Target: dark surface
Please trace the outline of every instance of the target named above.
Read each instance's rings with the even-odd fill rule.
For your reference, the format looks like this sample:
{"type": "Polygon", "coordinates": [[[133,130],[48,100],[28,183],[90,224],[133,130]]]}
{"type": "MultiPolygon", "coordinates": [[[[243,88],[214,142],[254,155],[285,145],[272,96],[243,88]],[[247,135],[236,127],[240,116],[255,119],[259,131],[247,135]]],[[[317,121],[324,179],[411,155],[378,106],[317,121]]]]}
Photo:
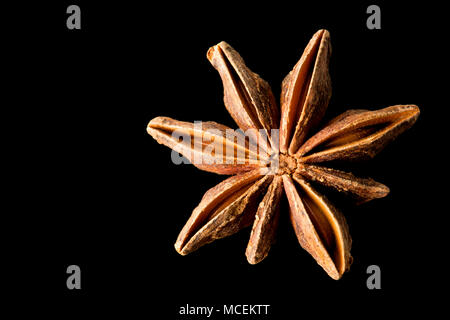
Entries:
{"type": "Polygon", "coordinates": [[[309,309],[314,315],[338,313],[347,317],[384,313],[387,308],[401,315],[413,306],[434,310],[423,298],[432,294],[444,276],[439,225],[446,212],[431,200],[439,198],[435,179],[443,180],[436,147],[445,137],[431,139],[430,133],[439,133],[437,118],[443,119],[447,108],[442,92],[445,84],[438,79],[445,73],[444,30],[440,27],[439,8],[408,5],[395,6],[382,3],[382,30],[368,30],[365,25],[367,4],[294,6],[277,1],[270,5],[255,4],[254,11],[223,3],[219,5],[134,5],[126,3],[96,4],[78,1],[82,11],[82,31],[68,31],[65,26],[65,9],[70,2],[38,7],[46,18],[14,39],[21,47],[16,81],[23,89],[16,101],[23,114],[27,153],[25,188],[31,194],[17,203],[16,212],[26,222],[21,226],[29,239],[13,261],[25,269],[16,281],[21,292],[46,298],[48,307],[61,306],[63,314],[96,310],[101,314],[122,310],[145,315],[164,314],[161,318],[176,319],[179,308],[185,305],[270,304],[272,318],[292,318],[309,309]],[[353,265],[340,281],[333,281],[299,245],[287,220],[287,208],[283,211],[277,239],[267,259],[255,266],[247,264],[244,254],[250,229],[209,245],[186,257],[179,256],[172,246],[178,233],[205,191],[222,181],[225,177],[201,171],[190,165],[174,165],[170,159],[170,149],[157,144],[145,131],[148,121],[159,114],[185,121],[210,120],[236,127],[223,105],[223,90],[219,76],[206,59],[206,49],[224,39],[241,54],[250,68],[271,84],[274,94],[279,98],[281,81],[300,57],[311,36],[320,28],[329,29],[332,41],[331,74],[333,92],[326,118],[337,115],[350,108],[376,109],[396,104],[416,104],[422,109],[418,122],[373,160],[348,166],[357,174],[374,178],[390,187],[391,193],[385,198],[355,207],[334,194],[329,195],[346,215],[353,241],[353,265]],[[66,267],[77,263],[82,269],[82,291],[69,291],[66,287],[66,267]],[[366,268],[373,263],[381,267],[382,290],[368,290],[366,268]],[[29,269],[37,274],[34,287],[25,279],[29,269]],[[430,153],[437,162],[430,167],[430,153]]]}

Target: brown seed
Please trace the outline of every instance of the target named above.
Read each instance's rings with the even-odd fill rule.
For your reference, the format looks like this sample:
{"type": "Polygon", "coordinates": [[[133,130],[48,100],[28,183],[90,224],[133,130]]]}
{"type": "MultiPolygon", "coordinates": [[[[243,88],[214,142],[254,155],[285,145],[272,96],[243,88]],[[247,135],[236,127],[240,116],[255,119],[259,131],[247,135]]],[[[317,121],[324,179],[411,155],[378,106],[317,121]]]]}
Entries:
{"type": "Polygon", "coordinates": [[[420,112],[418,107],[414,105],[397,105],[374,111],[369,111],[350,114],[331,124],[320,131],[308,140],[297,152],[296,157],[302,158],[303,162],[315,163],[333,160],[355,160],[371,158],[373,157],[400,134],[412,126],[418,118],[420,112]]]}
{"type": "MultiPolygon", "coordinates": [[[[244,131],[251,129],[262,129],[266,130],[266,135],[270,137],[270,129],[278,128],[279,122],[279,113],[277,105],[271,89],[267,82],[248,69],[240,55],[229,45],[225,42],[222,42],[217,45],[210,48],[207,54],[207,57],[211,63],[218,71],[222,79],[224,90],[224,102],[227,109],[240,128],[244,131]]],[[[253,140],[264,146],[266,150],[270,150],[270,146],[266,145],[266,139],[258,132],[252,134],[253,140]]]]}
{"type": "Polygon", "coordinates": [[[351,260],[350,252],[351,242],[347,224],[342,214],[329,203],[327,199],[314,190],[307,182],[298,176],[294,176],[295,181],[298,183],[298,187],[295,186],[293,180],[286,174],[283,178],[284,185],[290,206],[290,215],[291,221],[298,239],[301,246],[312,255],[319,265],[335,280],[339,279],[348,268],[351,260]]]}
{"type": "Polygon", "coordinates": [[[328,70],[329,61],[331,53],[330,37],[328,31],[324,30],[319,30],[310,41],[299,61],[283,81],[282,87],[281,100],[282,115],[280,129],[280,152],[285,153],[294,154],[304,140],[310,129],[318,124],[325,112],[331,96],[331,82],[328,70]]]}
{"type": "Polygon", "coordinates": [[[256,215],[246,252],[247,259],[249,263],[254,264],[258,263],[264,259],[267,255],[273,242],[278,224],[279,214],[279,205],[283,191],[283,182],[281,176],[275,176],[265,196],[259,205],[256,215]]]}
{"type": "Polygon", "coordinates": [[[205,122],[200,129],[193,124],[159,116],[150,122],[147,130],[157,141],[182,154],[201,169],[221,174],[236,174],[207,191],[178,236],[175,247],[180,254],[185,255],[210,242],[230,235],[253,223],[246,254],[249,263],[256,264],[267,256],[274,239],[279,217],[279,211],[283,190],[287,196],[290,209],[290,218],[299,243],[333,279],[340,279],[351,263],[351,239],[345,218],[326,198],[314,189],[308,181],[318,183],[354,197],[361,202],[383,197],[390,193],[388,187],[369,178],[356,177],[351,173],[329,168],[320,164],[332,160],[358,160],[372,157],[405,130],[412,126],[419,116],[419,108],[414,105],[398,105],[374,111],[360,109],[347,111],[331,120],[319,130],[318,126],[328,105],[331,94],[331,83],[328,71],[328,65],[331,52],[329,31],[319,30],[312,38],[299,61],[283,82],[281,98],[281,116],[278,111],[270,86],[257,75],[248,69],[240,55],[224,41],[209,49],[207,57],[220,74],[223,84],[225,105],[241,130],[253,130],[248,140],[243,140],[240,133],[224,136],[229,128],[213,122],[205,122]],[[270,130],[280,128],[280,150],[276,149],[277,139],[270,130]],[[231,154],[218,152],[222,147],[233,150],[231,154]],[[200,147],[191,141],[200,140],[200,147]],[[179,141],[177,134],[186,140],[179,141]]]}
{"type": "Polygon", "coordinates": [[[351,195],[358,199],[360,203],[369,201],[373,199],[385,197],[390,192],[388,187],[369,178],[360,178],[353,175],[353,174],[325,167],[306,164],[302,164],[297,170],[296,175],[300,174],[305,179],[316,182],[326,186],[351,195]]]}
{"type": "Polygon", "coordinates": [[[180,233],[176,242],[175,247],[180,254],[184,255],[196,250],[200,247],[217,239],[223,238],[235,233],[241,229],[248,226],[252,223],[260,198],[260,194],[264,192],[273,177],[269,175],[261,175],[265,173],[259,169],[245,174],[234,176],[229,178],[207,192],[199,205],[194,211],[188,222],[180,233]]]}
{"type": "Polygon", "coordinates": [[[234,174],[249,171],[266,165],[269,161],[268,155],[264,150],[260,149],[253,145],[242,135],[236,131],[215,122],[203,122],[199,125],[179,121],[166,117],[158,117],[151,120],[147,128],[148,133],[160,143],[165,145],[185,156],[190,162],[200,169],[221,174],[234,174]],[[178,138],[183,138],[180,142],[178,138]]]}

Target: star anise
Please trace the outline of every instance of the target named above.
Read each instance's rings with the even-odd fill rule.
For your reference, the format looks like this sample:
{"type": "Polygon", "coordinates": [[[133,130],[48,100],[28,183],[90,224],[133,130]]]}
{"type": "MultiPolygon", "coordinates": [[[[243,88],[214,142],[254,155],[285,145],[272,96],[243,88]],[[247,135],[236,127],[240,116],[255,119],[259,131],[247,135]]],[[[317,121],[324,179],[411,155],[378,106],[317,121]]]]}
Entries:
{"type": "Polygon", "coordinates": [[[300,244],[333,279],[339,279],[350,266],[352,259],[350,254],[351,240],[345,218],[327,199],[313,188],[311,181],[354,196],[361,202],[383,197],[389,193],[388,187],[371,179],[357,177],[352,174],[327,167],[321,164],[334,160],[355,160],[372,158],[388,143],[415,123],[420,111],[416,105],[397,105],[374,111],[362,110],[349,110],[333,119],[312,136],[324,114],[331,96],[331,84],[328,67],[331,50],[329,31],[319,30],[311,39],[298,62],[282,82],[281,103],[281,117],[269,84],[247,68],[241,56],[224,41],[210,48],[206,56],[220,74],[224,88],[224,104],[242,132],[234,130],[214,122],[207,122],[200,125],[178,121],[165,117],[158,117],[150,121],[147,132],[159,142],[180,153],[200,169],[221,174],[233,174],[229,178],[207,191],[178,236],[175,247],[180,254],[185,255],[212,241],[231,235],[247,226],[253,225],[246,253],[248,262],[252,264],[258,263],[266,257],[273,241],[279,217],[279,205],[284,190],[289,203],[291,221],[300,244]]]}

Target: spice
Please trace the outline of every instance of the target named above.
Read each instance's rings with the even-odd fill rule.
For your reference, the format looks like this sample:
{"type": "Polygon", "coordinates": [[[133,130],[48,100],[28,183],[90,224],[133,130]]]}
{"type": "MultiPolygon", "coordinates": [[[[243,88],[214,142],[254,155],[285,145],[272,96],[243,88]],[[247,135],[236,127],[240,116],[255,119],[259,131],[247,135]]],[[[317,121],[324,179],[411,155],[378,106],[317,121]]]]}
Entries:
{"type": "Polygon", "coordinates": [[[207,191],[178,236],[175,247],[180,254],[185,255],[212,241],[231,235],[245,227],[253,225],[246,253],[248,262],[255,265],[266,257],[273,241],[280,213],[279,206],[284,191],[289,203],[291,221],[300,244],[333,279],[339,279],[351,264],[351,239],[345,218],[326,198],[314,189],[310,182],[321,184],[357,198],[360,203],[383,197],[389,193],[388,187],[371,179],[357,177],[350,173],[327,167],[327,162],[334,160],[356,160],[372,158],[401,133],[412,126],[419,116],[419,108],[414,105],[397,105],[374,111],[362,110],[350,110],[333,119],[315,134],[328,105],[331,95],[331,84],[328,68],[331,51],[329,31],[319,30],[311,39],[298,62],[282,82],[281,103],[281,115],[269,85],[256,74],[249,70],[240,55],[224,41],[209,49],[207,57],[220,74],[223,83],[225,106],[241,130],[247,133],[248,139],[227,127],[214,122],[205,122],[201,126],[164,117],[158,117],[150,121],[147,129],[149,134],[159,142],[182,154],[200,169],[221,174],[234,175],[207,191]],[[216,150],[234,150],[224,154],[216,150]],[[189,139],[179,142],[179,136],[189,139]],[[196,140],[203,141],[196,146],[196,140]]]}

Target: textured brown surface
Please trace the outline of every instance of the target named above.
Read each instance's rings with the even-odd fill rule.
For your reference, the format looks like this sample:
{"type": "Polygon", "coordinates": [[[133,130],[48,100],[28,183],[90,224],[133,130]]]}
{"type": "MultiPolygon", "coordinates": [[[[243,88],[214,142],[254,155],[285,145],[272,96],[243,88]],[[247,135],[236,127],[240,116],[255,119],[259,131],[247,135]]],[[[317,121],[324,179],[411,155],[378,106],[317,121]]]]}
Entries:
{"type": "MultiPolygon", "coordinates": [[[[233,234],[245,227],[249,226],[252,222],[257,209],[261,194],[263,194],[268,185],[274,176],[266,175],[254,183],[249,185],[247,190],[244,186],[244,191],[242,194],[238,192],[226,197],[222,203],[212,211],[205,215],[205,220],[199,222],[206,222],[197,230],[191,235],[187,234],[186,236],[188,239],[184,245],[179,247],[179,252],[184,255],[196,250],[200,247],[217,239],[223,238],[233,234]],[[238,198],[232,197],[238,193],[238,198]]],[[[223,195],[216,195],[218,197],[223,197],[223,195]]]]}
{"type": "Polygon", "coordinates": [[[304,140],[309,130],[318,124],[325,112],[331,95],[331,82],[328,70],[329,61],[331,53],[330,37],[328,31],[324,30],[319,30],[313,37],[307,46],[302,56],[291,72],[287,75],[282,84],[281,100],[282,118],[281,116],[280,151],[284,153],[294,154],[304,140]]]}
{"type": "Polygon", "coordinates": [[[247,173],[230,177],[209,190],[204,195],[200,203],[194,210],[191,216],[180,233],[176,242],[175,247],[178,252],[181,252],[185,244],[189,239],[202,225],[211,215],[214,209],[215,209],[228,198],[229,198],[243,188],[263,178],[260,171],[256,170],[247,173]]]}
{"type": "Polygon", "coordinates": [[[268,162],[268,155],[264,152],[257,153],[257,147],[249,147],[248,143],[239,144],[235,141],[245,141],[245,138],[239,138],[239,133],[223,125],[213,122],[202,122],[202,130],[195,130],[196,126],[191,123],[178,121],[167,117],[157,117],[150,122],[147,128],[148,133],[159,143],[167,146],[177,152],[181,154],[197,167],[203,170],[221,174],[234,174],[249,171],[259,167],[265,166],[268,162]],[[209,142],[213,141],[213,146],[220,145],[223,152],[221,156],[208,152],[207,146],[200,144],[196,146],[196,138],[200,142],[205,141],[209,142]],[[227,148],[237,151],[229,156],[225,152],[227,148]],[[177,136],[186,137],[182,141],[178,141],[177,136]],[[233,135],[227,134],[232,131],[233,135]],[[176,132],[176,136],[172,135],[176,132]]]}
{"type": "Polygon", "coordinates": [[[299,243],[333,279],[340,279],[352,262],[350,251],[352,242],[345,218],[325,197],[316,191],[308,181],[320,184],[356,198],[361,202],[383,197],[389,193],[388,187],[369,178],[356,177],[351,173],[327,167],[327,160],[359,160],[373,157],[391,141],[414,124],[419,115],[419,108],[414,105],[398,105],[374,111],[360,109],[347,111],[331,120],[319,130],[319,125],[326,109],[331,95],[331,83],[328,71],[328,66],[331,53],[330,36],[327,30],[319,30],[312,38],[299,61],[284,80],[282,86],[280,115],[269,85],[246,67],[240,55],[226,43],[222,42],[208,50],[207,57],[219,73],[223,83],[225,105],[241,130],[262,129],[267,131],[280,127],[280,150],[273,149],[276,144],[272,136],[271,145],[264,142],[260,134],[253,132],[248,142],[237,144],[239,134],[224,139],[223,135],[229,128],[214,122],[205,122],[200,130],[193,124],[159,116],[150,122],[147,131],[159,142],[182,154],[190,160],[203,159],[209,163],[193,163],[201,169],[221,174],[236,174],[207,191],[178,236],[175,247],[180,254],[185,255],[212,241],[231,235],[245,227],[253,224],[246,252],[247,261],[252,264],[258,263],[266,257],[274,240],[279,217],[279,204],[285,192],[290,206],[290,219],[299,243]],[[211,151],[211,146],[227,146],[243,152],[225,156],[226,163],[214,163],[218,158],[217,153],[211,151]],[[202,137],[207,141],[198,148],[191,142],[194,137],[202,137]],[[185,143],[172,135],[175,131],[189,138],[185,143]],[[255,144],[265,151],[256,154],[255,144]]]}
{"type": "Polygon", "coordinates": [[[259,205],[246,251],[247,259],[249,263],[254,264],[258,263],[264,259],[267,255],[273,242],[278,224],[279,214],[279,205],[283,191],[283,184],[281,176],[275,176],[265,196],[259,205]]]}
{"type": "Polygon", "coordinates": [[[339,279],[345,271],[349,268],[351,241],[346,221],[342,214],[330,204],[326,198],[318,193],[305,181],[297,176],[293,176],[299,186],[295,186],[292,178],[285,174],[283,181],[290,207],[290,215],[291,221],[298,239],[301,246],[312,255],[319,265],[334,279],[339,279]]]}
{"type": "Polygon", "coordinates": [[[400,134],[412,126],[418,118],[420,112],[418,107],[414,105],[397,105],[378,110],[354,113],[341,118],[320,131],[308,140],[299,150],[295,156],[301,157],[303,162],[315,163],[333,160],[352,160],[369,159],[373,157],[400,134]],[[325,143],[325,150],[314,153],[314,148],[325,143]],[[339,141],[338,139],[350,135],[352,139],[339,141]],[[332,145],[327,147],[327,143],[332,145]]]}
{"type": "MultiPolygon", "coordinates": [[[[265,129],[270,137],[270,129],[274,128],[278,128],[279,118],[279,112],[271,89],[268,83],[247,68],[241,56],[230,46],[226,42],[222,42],[208,50],[207,57],[211,63],[218,71],[223,83],[224,91],[224,102],[227,109],[240,128],[245,132],[249,129],[265,129]]],[[[271,150],[264,144],[265,138],[258,135],[252,135],[255,142],[262,143],[266,150],[271,150]]]]}
{"type": "Polygon", "coordinates": [[[319,166],[304,164],[297,169],[296,175],[300,174],[304,178],[335,189],[341,192],[347,193],[356,196],[362,203],[376,198],[381,198],[385,196],[390,192],[388,187],[369,178],[362,178],[354,176],[353,174],[330,168],[319,166]]]}

